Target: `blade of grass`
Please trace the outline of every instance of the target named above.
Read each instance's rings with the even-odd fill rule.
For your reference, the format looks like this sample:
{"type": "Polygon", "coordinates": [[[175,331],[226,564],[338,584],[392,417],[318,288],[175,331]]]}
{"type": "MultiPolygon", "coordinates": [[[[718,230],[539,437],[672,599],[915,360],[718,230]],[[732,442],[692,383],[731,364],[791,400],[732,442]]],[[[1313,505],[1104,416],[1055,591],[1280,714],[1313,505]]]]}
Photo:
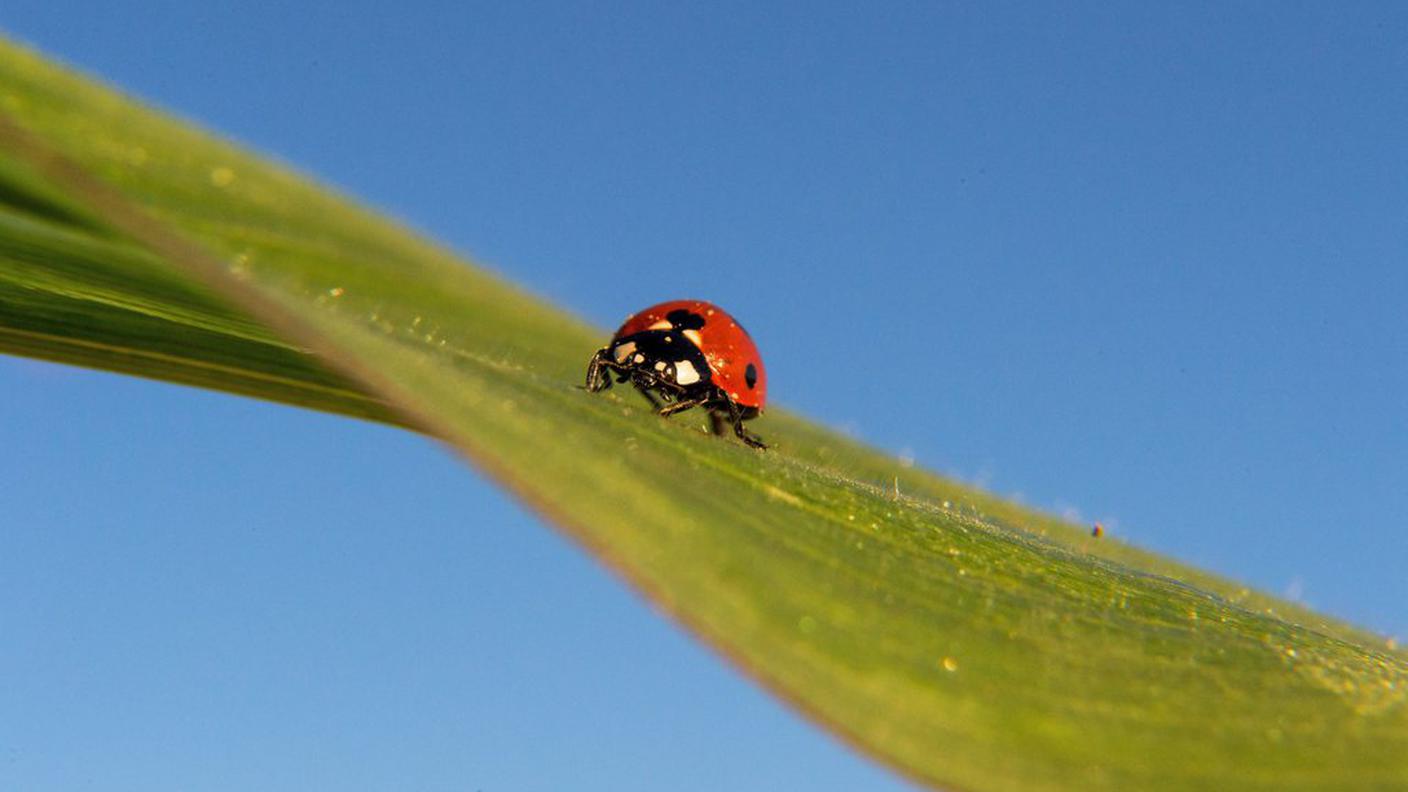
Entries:
{"type": "MultiPolygon", "coordinates": [[[[268,329],[229,309],[219,298],[179,277],[146,250],[104,232],[100,223],[49,190],[33,171],[12,160],[0,159],[0,318],[0,350],[256,396],[381,421],[394,420],[381,400],[331,374],[311,355],[273,336],[268,329]]],[[[20,146],[34,147],[16,129],[6,127],[14,154],[20,146]]]]}
{"type": "Polygon", "coordinates": [[[971,789],[1379,787],[1408,784],[1408,660],[1372,635],[1176,564],[901,465],[784,412],[763,419],[776,450],[762,455],[706,436],[686,422],[662,423],[628,400],[587,396],[574,387],[601,333],[309,182],[6,44],[0,44],[0,110],[19,124],[0,131],[0,348],[242,392],[408,425],[448,440],[749,673],[852,743],[916,779],[971,789]]]}

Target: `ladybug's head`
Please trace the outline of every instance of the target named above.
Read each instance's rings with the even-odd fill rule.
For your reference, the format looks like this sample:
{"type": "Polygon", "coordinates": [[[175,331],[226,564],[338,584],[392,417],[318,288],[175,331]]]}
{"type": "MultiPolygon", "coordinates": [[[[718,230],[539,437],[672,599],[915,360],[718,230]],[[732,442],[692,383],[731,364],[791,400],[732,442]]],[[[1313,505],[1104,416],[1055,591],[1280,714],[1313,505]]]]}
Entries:
{"type": "Polygon", "coordinates": [[[711,378],[708,362],[695,344],[684,338],[682,333],[672,330],[646,330],[626,337],[615,339],[609,349],[609,353],[616,363],[647,374],[660,381],[682,387],[701,386],[711,378]]]}

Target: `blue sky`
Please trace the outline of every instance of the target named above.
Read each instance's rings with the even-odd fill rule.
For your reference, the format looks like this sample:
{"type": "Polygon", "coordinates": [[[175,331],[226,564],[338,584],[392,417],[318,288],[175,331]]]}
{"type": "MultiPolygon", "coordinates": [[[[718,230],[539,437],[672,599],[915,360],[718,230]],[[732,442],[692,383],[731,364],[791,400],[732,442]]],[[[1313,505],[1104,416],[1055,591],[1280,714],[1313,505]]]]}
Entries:
{"type": "MultiPolygon", "coordinates": [[[[718,301],[747,323],[767,359],[771,398],[927,465],[1040,507],[1103,521],[1115,534],[1391,634],[1408,635],[1408,486],[1408,322],[1408,153],[1408,12],[1396,4],[1255,4],[1158,7],[896,4],[865,10],[837,5],[680,4],[599,10],[582,5],[66,3],[12,0],[0,8],[0,30],[358,195],[606,328],[645,303],[690,295],[718,301]]],[[[6,547],[0,562],[1,675],[0,709],[25,716],[0,720],[0,770],[36,788],[660,788],[902,788],[751,688],[559,538],[432,445],[390,430],[235,398],[0,358],[0,476],[6,547]]]]}

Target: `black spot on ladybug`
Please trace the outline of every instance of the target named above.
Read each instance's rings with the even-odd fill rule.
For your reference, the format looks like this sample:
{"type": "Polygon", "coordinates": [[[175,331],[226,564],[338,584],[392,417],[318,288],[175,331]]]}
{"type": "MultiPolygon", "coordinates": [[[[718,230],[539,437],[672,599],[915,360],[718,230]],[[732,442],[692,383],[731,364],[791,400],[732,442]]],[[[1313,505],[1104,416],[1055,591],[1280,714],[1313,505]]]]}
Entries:
{"type": "Polygon", "coordinates": [[[684,309],[678,309],[667,314],[666,318],[677,330],[697,330],[703,328],[706,320],[700,314],[684,309]]]}
{"type": "Polygon", "coordinates": [[[749,363],[746,368],[745,373],[745,381],[748,388],[752,390],[755,386],[758,378],[756,366],[752,363],[749,363]]]}

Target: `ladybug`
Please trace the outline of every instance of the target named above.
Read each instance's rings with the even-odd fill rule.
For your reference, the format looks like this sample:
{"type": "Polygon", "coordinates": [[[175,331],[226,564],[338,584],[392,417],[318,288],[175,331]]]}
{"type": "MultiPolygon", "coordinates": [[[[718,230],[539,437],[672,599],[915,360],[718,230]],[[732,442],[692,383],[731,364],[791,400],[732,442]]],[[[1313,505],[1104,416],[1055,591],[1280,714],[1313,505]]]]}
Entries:
{"type": "Polygon", "coordinates": [[[732,426],[734,434],[750,447],[767,448],[763,441],[745,430],[742,423],[761,414],[766,400],[766,374],[756,346],[744,328],[729,314],[712,303],[698,300],[676,300],[650,306],[628,317],[606,346],[597,351],[589,361],[584,388],[595,393],[610,388],[614,374],[618,383],[631,382],[647,399],[663,418],[699,406],[708,411],[713,432],[722,435],[726,424],[732,426]]]}

